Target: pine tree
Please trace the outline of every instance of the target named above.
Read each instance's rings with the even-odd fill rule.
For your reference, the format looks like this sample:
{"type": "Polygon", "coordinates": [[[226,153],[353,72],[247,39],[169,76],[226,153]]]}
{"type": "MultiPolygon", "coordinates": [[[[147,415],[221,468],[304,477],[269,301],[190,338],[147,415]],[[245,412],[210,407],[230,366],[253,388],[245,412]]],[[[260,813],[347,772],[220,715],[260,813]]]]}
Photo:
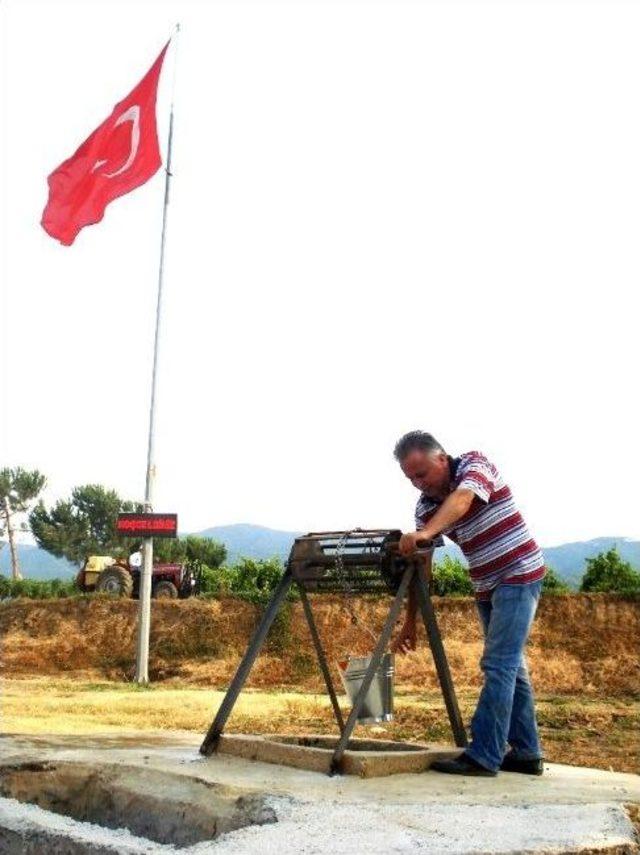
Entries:
{"type": "Polygon", "coordinates": [[[36,470],[26,470],[19,467],[13,469],[7,468],[0,469],[0,537],[7,537],[11,554],[12,579],[22,579],[20,570],[15,537],[16,531],[29,531],[28,526],[24,520],[20,521],[20,516],[27,513],[30,507],[46,484],[46,477],[36,470]]]}
{"type": "Polygon", "coordinates": [[[75,487],[69,500],[59,500],[49,511],[41,500],[29,516],[32,531],[38,545],[55,556],[64,558],[80,566],[91,554],[108,554],[118,557],[126,557],[134,540],[117,535],[116,527],[118,514],[122,512],[142,512],[143,504],[122,500],[114,490],[109,490],[97,483],[75,487]]]}

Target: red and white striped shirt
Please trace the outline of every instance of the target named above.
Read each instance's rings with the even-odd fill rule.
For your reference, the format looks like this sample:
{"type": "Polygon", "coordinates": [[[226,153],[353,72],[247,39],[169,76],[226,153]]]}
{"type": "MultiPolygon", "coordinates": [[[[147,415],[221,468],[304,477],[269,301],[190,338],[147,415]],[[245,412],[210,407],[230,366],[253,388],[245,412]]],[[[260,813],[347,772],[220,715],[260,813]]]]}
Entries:
{"type": "MultiPolygon", "coordinates": [[[[451,476],[451,491],[460,488],[471,490],[475,495],[469,510],[457,523],[444,533],[460,547],[468,562],[473,586],[477,599],[489,599],[494,588],[500,584],[522,584],[537,581],[545,576],[544,558],[516,506],[510,489],[504,482],[496,467],[479,451],[471,451],[455,459],[450,458],[451,476]]],[[[416,507],[416,530],[422,529],[443,503],[422,493],[416,507]]]]}

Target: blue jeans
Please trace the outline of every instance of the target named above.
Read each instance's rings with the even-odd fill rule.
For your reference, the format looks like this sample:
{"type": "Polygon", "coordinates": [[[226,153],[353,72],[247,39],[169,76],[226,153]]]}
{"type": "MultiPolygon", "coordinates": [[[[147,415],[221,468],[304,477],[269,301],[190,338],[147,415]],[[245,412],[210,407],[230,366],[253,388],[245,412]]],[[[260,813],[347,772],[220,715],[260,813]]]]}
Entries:
{"type": "Polygon", "coordinates": [[[524,649],[535,614],[542,586],[541,581],[519,585],[501,584],[495,588],[490,601],[476,601],[486,641],[480,665],[484,674],[484,683],[471,724],[472,741],[465,752],[483,766],[493,771],[498,770],[507,751],[507,744],[511,746],[510,755],[516,759],[529,760],[541,758],[542,754],[538,736],[533,694],[524,653],[524,649]]]}

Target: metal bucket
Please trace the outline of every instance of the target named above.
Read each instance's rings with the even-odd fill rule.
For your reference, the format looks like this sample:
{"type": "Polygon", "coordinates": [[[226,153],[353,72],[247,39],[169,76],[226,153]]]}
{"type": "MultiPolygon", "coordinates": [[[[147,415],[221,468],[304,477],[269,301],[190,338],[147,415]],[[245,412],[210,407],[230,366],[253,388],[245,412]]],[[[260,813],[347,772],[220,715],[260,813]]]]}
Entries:
{"type": "MultiPolygon", "coordinates": [[[[374,724],[393,720],[394,678],[394,653],[387,652],[383,657],[364,700],[357,723],[364,724],[374,724]]],[[[338,663],[340,674],[345,691],[353,704],[364,679],[367,669],[371,662],[372,656],[365,657],[349,657],[347,661],[338,663]]]]}

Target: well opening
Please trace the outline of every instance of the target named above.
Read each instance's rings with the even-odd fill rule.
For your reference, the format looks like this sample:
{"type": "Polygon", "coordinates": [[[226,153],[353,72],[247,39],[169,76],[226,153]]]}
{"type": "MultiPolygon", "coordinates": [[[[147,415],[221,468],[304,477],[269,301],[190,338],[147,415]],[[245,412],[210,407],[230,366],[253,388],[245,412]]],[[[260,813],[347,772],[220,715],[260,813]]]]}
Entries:
{"type": "Polygon", "coordinates": [[[337,735],[297,734],[293,735],[275,734],[269,735],[233,734],[222,734],[217,744],[217,753],[231,755],[251,760],[298,768],[328,774],[338,773],[363,777],[380,777],[396,774],[424,772],[434,761],[458,756],[461,749],[447,746],[397,742],[386,740],[355,738],[348,740],[346,749],[336,761],[335,754],[339,741],[337,735]]]}
{"type": "MultiPolygon", "coordinates": [[[[411,752],[425,751],[425,746],[415,744],[357,738],[348,741],[346,751],[386,753],[411,752]]],[[[266,736],[266,740],[280,744],[319,749],[333,753],[339,741],[337,737],[329,736],[266,736]]]]}

